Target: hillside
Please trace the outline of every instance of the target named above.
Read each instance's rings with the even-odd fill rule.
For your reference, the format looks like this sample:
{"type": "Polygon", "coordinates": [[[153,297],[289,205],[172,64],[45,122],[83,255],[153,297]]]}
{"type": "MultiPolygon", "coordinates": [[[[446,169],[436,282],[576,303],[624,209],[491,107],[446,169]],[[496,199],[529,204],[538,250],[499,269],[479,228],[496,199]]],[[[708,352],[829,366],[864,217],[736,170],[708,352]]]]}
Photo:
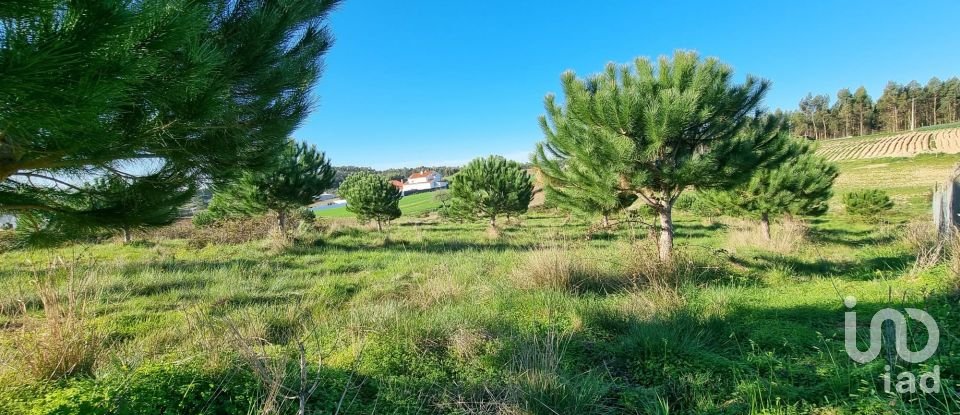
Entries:
{"type": "Polygon", "coordinates": [[[823,140],[819,142],[818,153],[832,161],[864,159],[890,157],[911,157],[921,154],[937,153],[954,154],[960,153],[960,128],[942,128],[938,129],[919,129],[915,131],[893,134],[881,134],[859,137],[823,140]]]}

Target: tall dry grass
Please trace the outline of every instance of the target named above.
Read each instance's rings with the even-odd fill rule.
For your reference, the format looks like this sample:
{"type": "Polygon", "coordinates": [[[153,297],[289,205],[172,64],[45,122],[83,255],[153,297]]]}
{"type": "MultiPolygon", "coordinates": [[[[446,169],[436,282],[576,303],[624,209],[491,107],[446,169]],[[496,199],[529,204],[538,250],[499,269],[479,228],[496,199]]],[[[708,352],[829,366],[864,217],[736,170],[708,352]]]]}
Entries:
{"type": "Polygon", "coordinates": [[[75,262],[69,263],[59,259],[44,269],[35,272],[32,286],[41,304],[40,314],[32,312],[26,300],[19,301],[20,310],[16,319],[19,325],[12,333],[11,341],[14,359],[10,368],[17,370],[33,379],[42,380],[55,380],[77,375],[92,375],[94,368],[105,349],[106,335],[92,322],[93,310],[102,297],[95,287],[95,276],[93,272],[82,273],[75,262]]]}
{"type": "Polygon", "coordinates": [[[612,281],[600,271],[592,259],[587,257],[584,253],[566,246],[557,247],[542,247],[529,251],[513,276],[513,280],[518,287],[525,289],[542,288],[573,292],[589,288],[616,288],[616,281],[612,281]]]}
{"type": "Polygon", "coordinates": [[[725,248],[733,252],[746,248],[759,248],[783,254],[794,253],[808,241],[809,227],[804,221],[794,218],[785,218],[771,223],[770,237],[768,241],[761,232],[758,224],[754,222],[740,219],[726,220],[728,230],[725,248]]]}
{"type": "Polygon", "coordinates": [[[914,220],[905,225],[900,236],[903,243],[916,255],[916,259],[910,273],[914,275],[937,264],[943,256],[945,243],[938,238],[937,231],[933,224],[930,220],[914,220]]]}

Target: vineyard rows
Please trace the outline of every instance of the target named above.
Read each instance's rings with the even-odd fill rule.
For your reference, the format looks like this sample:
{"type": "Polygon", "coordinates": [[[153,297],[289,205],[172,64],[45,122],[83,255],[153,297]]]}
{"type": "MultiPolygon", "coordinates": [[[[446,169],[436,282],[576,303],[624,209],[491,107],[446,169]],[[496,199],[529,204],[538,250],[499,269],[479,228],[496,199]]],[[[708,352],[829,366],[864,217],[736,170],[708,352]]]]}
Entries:
{"type": "Polygon", "coordinates": [[[960,128],[930,131],[901,133],[895,135],[872,138],[853,138],[825,140],[819,145],[818,153],[831,161],[888,157],[909,157],[923,153],[944,153],[953,154],[960,153],[960,128]]]}

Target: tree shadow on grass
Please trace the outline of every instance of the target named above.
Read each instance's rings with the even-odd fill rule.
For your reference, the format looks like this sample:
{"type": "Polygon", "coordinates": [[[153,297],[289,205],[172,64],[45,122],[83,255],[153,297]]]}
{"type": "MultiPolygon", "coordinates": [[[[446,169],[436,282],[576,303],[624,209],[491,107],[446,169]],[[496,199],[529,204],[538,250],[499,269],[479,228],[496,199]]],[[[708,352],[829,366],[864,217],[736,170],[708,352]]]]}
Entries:
{"type": "Polygon", "coordinates": [[[530,251],[538,246],[533,243],[521,243],[500,241],[480,242],[454,241],[431,241],[415,242],[399,240],[387,240],[381,243],[367,244],[346,244],[335,241],[329,241],[322,246],[312,249],[308,248],[304,253],[313,253],[320,254],[328,250],[344,252],[353,252],[379,250],[397,252],[449,253],[468,251],[502,252],[513,251],[530,251]]]}
{"type": "Polygon", "coordinates": [[[828,228],[816,227],[811,229],[809,236],[812,243],[843,245],[850,247],[861,247],[873,245],[889,244],[896,240],[895,235],[878,235],[874,230],[859,230],[835,228],[828,228]]]}
{"type": "Polygon", "coordinates": [[[797,275],[806,277],[825,276],[834,276],[849,280],[866,281],[876,278],[878,271],[883,272],[889,271],[898,272],[907,268],[915,260],[914,256],[908,253],[873,257],[863,260],[832,260],[823,258],[809,259],[804,259],[772,253],[764,252],[756,255],[751,258],[739,258],[738,263],[746,267],[765,271],[784,266],[797,275]]]}

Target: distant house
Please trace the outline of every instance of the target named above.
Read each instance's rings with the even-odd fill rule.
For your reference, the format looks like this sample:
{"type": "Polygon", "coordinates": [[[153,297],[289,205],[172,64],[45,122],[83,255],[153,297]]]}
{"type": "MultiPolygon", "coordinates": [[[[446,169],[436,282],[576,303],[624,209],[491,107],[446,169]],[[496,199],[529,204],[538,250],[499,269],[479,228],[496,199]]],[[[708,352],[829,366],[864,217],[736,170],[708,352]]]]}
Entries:
{"type": "Polygon", "coordinates": [[[411,192],[434,190],[435,189],[446,188],[448,184],[443,178],[441,174],[431,170],[420,170],[422,171],[411,174],[406,181],[402,183],[402,190],[404,194],[411,192]]]}
{"type": "Polygon", "coordinates": [[[334,194],[330,193],[322,193],[320,196],[315,199],[315,202],[321,202],[336,199],[338,198],[338,196],[334,194]]]}
{"type": "Polygon", "coordinates": [[[12,229],[16,227],[16,217],[12,215],[0,215],[0,229],[12,229]]]}

